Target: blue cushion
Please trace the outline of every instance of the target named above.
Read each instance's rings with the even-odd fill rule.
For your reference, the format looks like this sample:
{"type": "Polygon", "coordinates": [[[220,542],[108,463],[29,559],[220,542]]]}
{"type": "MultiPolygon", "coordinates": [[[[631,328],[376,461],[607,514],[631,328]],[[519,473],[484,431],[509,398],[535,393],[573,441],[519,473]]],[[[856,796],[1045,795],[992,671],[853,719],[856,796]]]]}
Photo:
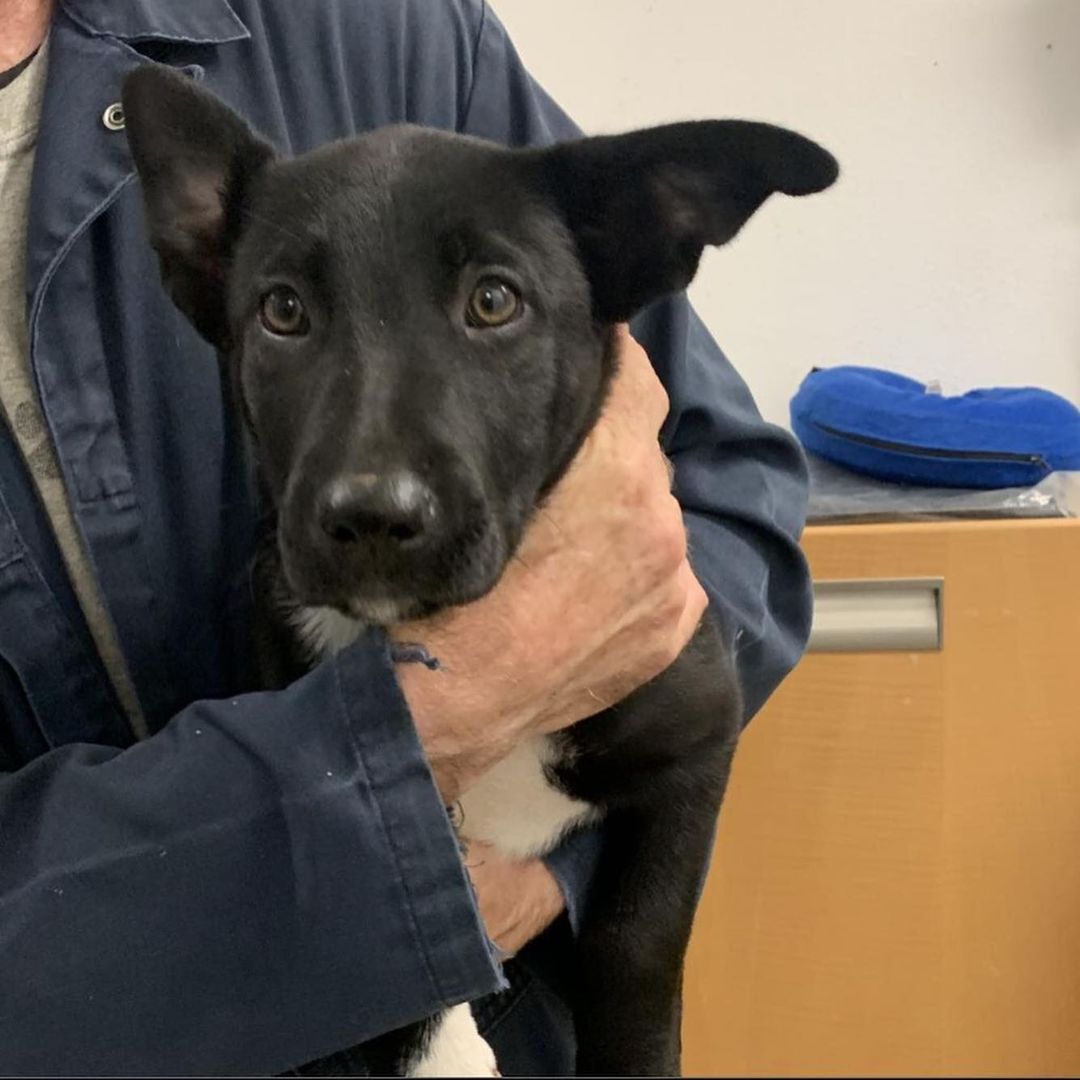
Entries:
{"type": "Polygon", "coordinates": [[[811,371],[791,402],[791,425],[805,448],[846,467],[886,480],[933,486],[988,488],[1031,486],[1055,470],[1080,470],[1080,409],[1059,395],[1037,388],[1004,388],[982,389],[951,397],[928,393],[925,384],[892,372],[866,367],[844,366],[811,371]]]}

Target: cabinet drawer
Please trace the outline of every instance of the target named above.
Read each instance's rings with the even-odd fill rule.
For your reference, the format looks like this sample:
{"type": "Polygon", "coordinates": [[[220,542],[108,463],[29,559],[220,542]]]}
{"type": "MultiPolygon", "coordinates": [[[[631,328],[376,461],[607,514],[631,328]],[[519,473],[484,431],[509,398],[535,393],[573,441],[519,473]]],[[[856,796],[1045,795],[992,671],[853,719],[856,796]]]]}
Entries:
{"type": "Polygon", "coordinates": [[[1080,521],[1024,521],[825,527],[808,530],[804,543],[816,580],[920,579],[941,582],[942,646],[938,650],[810,652],[751,726],[740,746],[689,957],[685,993],[685,1069],[690,1074],[776,1076],[1076,1075],[1080,1070],[1080,542],[1080,521]]]}

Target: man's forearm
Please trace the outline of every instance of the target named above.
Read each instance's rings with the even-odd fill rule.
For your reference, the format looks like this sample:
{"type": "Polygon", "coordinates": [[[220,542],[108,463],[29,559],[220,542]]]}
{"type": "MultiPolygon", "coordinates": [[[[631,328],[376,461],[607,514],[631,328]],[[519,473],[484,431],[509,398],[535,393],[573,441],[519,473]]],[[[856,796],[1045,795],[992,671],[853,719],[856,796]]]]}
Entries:
{"type": "Polygon", "coordinates": [[[0,1073],[35,1075],[275,1073],[430,1014],[448,1004],[495,990],[499,982],[449,822],[429,775],[407,713],[395,704],[394,674],[384,649],[369,642],[351,648],[284,691],[193,704],[153,737],[124,751],[78,743],[55,751],[0,779],[3,857],[0,861],[0,1073]]]}

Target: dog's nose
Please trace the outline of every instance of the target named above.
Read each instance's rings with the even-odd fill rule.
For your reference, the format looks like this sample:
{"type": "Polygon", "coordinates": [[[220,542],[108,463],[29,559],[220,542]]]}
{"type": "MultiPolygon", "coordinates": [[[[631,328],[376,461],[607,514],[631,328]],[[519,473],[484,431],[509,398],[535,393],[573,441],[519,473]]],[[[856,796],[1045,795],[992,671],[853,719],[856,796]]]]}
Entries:
{"type": "Polygon", "coordinates": [[[438,504],[433,492],[414,472],[400,469],[382,473],[356,473],[332,481],[324,491],[319,503],[318,515],[321,528],[331,539],[340,544],[356,544],[362,540],[389,541],[401,546],[414,546],[432,530],[438,519],[438,504]]]}

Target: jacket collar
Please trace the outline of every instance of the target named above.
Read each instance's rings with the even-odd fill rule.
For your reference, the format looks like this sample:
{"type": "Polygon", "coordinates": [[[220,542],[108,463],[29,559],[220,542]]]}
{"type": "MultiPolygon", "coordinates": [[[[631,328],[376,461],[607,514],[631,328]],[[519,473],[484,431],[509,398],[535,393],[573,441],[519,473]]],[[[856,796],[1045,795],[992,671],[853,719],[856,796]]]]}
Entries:
{"type": "Polygon", "coordinates": [[[250,38],[247,28],[225,0],[59,0],[59,5],[71,20],[92,36],[116,38],[126,42],[156,40],[200,44],[218,44],[250,38]]]}

